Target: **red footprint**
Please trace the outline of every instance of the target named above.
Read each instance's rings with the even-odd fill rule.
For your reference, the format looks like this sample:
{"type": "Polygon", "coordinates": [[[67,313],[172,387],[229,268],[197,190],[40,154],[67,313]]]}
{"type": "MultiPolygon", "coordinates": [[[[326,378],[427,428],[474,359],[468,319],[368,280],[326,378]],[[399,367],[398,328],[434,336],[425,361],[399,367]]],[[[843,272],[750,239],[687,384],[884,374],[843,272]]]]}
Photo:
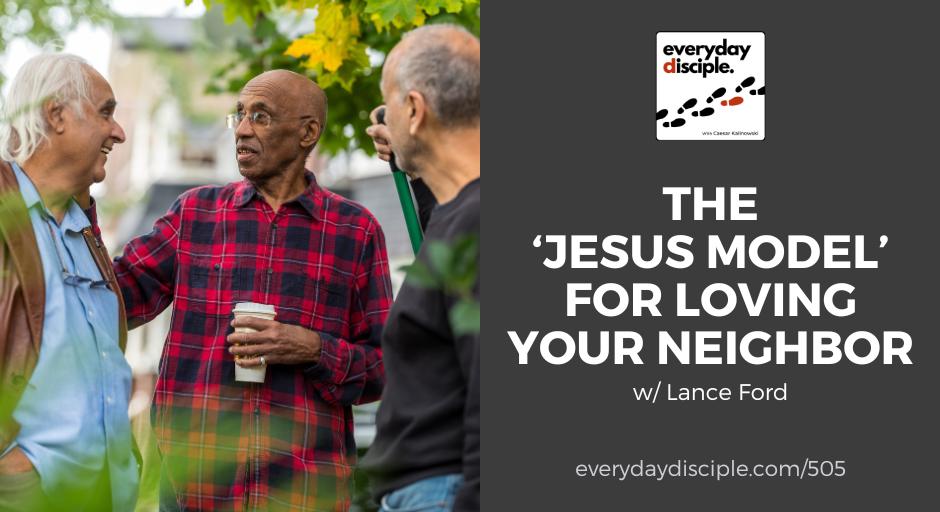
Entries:
{"type": "Polygon", "coordinates": [[[722,106],[735,106],[740,104],[743,103],[743,98],[739,96],[735,96],[729,100],[722,100],[721,103],[722,106]]]}

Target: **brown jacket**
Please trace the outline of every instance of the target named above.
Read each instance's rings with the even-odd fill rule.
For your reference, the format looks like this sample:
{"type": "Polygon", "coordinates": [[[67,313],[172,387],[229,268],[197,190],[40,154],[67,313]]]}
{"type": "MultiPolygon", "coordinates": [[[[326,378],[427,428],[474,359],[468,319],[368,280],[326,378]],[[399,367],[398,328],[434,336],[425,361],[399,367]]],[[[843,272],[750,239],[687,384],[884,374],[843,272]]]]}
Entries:
{"type": "MultiPolygon", "coordinates": [[[[12,168],[7,162],[0,161],[0,453],[16,438],[19,428],[11,416],[36,365],[39,353],[44,315],[45,293],[42,263],[33,229],[12,168]]],[[[123,300],[106,249],[94,235],[90,228],[85,228],[83,235],[99,269],[112,290],[116,291],[119,307],[119,340],[121,351],[125,349],[127,330],[123,300]]]]}

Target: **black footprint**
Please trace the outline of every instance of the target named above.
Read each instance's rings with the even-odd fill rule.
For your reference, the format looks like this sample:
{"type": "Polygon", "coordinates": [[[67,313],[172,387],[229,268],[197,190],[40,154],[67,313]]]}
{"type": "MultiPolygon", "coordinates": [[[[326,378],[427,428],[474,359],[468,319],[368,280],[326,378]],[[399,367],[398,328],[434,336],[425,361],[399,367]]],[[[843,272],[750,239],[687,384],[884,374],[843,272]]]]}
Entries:
{"type": "Polygon", "coordinates": [[[722,97],[725,93],[726,89],[722,87],[713,92],[711,96],[707,98],[706,103],[710,103],[715,99],[722,97]]]}
{"type": "Polygon", "coordinates": [[[668,114],[668,110],[666,109],[661,109],[663,110],[659,110],[656,114],[656,120],[657,120],[665,118],[668,114]]]}
{"type": "Polygon", "coordinates": [[[704,117],[712,115],[714,113],[714,109],[710,107],[706,107],[708,108],[702,109],[703,110],[697,112],[693,112],[692,115],[694,117],[704,117]]]}
{"type": "Polygon", "coordinates": [[[751,90],[750,93],[752,95],[765,95],[765,86],[761,87],[755,91],[756,90],[751,90]]]}
{"type": "Polygon", "coordinates": [[[685,124],[685,120],[681,118],[677,118],[670,123],[671,122],[664,122],[663,125],[665,127],[679,127],[684,125],[685,124]]]}
{"type": "Polygon", "coordinates": [[[753,76],[745,79],[735,90],[736,92],[740,92],[745,88],[749,87],[750,86],[755,82],[755,78],[753,76]]]}
{"type": "Polygon", "coordinates": [[[682,114],[683,113],[685,109],[687,109],[691,108],[697,104],[697,99],[693,98],[684,103],[682,107],[678,109],[677,114],[682,114]]]}

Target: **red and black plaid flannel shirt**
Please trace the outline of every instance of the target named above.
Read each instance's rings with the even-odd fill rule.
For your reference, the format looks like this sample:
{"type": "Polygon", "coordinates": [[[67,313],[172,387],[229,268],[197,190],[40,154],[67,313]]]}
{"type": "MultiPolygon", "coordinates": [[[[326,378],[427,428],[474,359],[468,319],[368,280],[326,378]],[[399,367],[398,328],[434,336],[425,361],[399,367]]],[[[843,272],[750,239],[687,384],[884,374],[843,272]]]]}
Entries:
{"type": "MultiPolygon", "coordinates": [[[[379,339],[392,297],[384,236],[374,217],[359,205],[319,187],[308,172],[309,188],[275,213],[248,182],[198,188],[183,194],[148,234],[131,241],[113,264],[127,305],[128,318],[136,325],[151,320],[173,302],[171,327],[163,353],[155,394],[152,419],[165,470],[175,493],[176,506],[185,510],[346,510],[350,505],[351,472],[356,460],[351,405],[379,400],[385,380],[379,339]],[[275,305],[278,321],[317,331],[324,342],[319,363],[311,366],[270,365],[263,384],[235,383],[233,358],[226,347],[234,303],[249,301],[275,305]]],[[[163,493],[161,501],[173,508],[173,494],[163,493]]]]}

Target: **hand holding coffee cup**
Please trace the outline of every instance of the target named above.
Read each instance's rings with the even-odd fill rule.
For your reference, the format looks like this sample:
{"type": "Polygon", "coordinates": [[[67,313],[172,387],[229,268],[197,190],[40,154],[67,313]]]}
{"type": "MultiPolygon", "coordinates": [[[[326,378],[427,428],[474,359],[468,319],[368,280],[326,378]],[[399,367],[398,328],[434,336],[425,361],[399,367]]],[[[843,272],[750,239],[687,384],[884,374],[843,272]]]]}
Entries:
{"type": "MultiPolygon", "coordinates": [[[[235,373],[236,381],[243,382],[254,382],[259,383],[264,382],[266,373],[266,365],[263,356],[259,356],[261,364],[257,366],[242,366],[241,363],[246,362],[246,358],[239,355],[235,355],[235,363],[236,361],[235,373]]],[[[236,319],[243,317],[249,317],[260,318],[266,320],[273,321],[276,315],[275,307],[270,305],[246,302],[236,304],[233,310],[233,314],[236,319]]],[[[235,326],[235,333],[254,333],[259,331],[256,328],[245,326],[235,326]]]]}
{"type": "Polygon", "coordinates": [[[288,365],[311,365],[319,362],[322,344],[322,340],[319,334],[299,326],[282,323],[273,320],[274,312],[273,306],[239,303],[234,311],[235,317],[232,323],[235,332],[229,335],[227,341],[232,345],[228,350],[236,358],[236,380],[240,380],[240,370],[261,370],[262,380],[253,380],[249,382],[263,382],[263,369],[269,364],[288,365]],[[260,306],[268,309],[262,310],[255,306],[260,306]]]}

